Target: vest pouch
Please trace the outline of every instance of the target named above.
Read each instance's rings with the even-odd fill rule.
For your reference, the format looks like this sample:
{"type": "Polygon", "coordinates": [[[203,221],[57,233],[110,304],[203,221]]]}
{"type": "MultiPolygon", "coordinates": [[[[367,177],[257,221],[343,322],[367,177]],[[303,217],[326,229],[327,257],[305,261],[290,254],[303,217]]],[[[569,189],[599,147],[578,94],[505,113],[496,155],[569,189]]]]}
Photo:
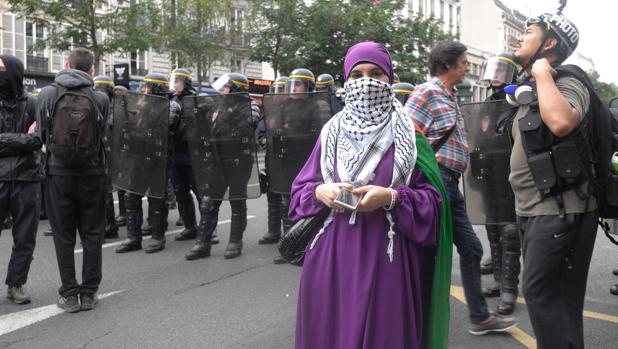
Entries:
{"type": "Polygon", "coordinates": [[[582,182],[579,177],[582,173],[581,162],[577,148],[573,142],[569,141],[563,141],[553,147],[553,156],[555,164],[557,176],[559,176],[565,183],[567,185],[578,184],[575,182],[582,182]]]}
{"type": "Polygon", "coordinates": [[[550,196],[550,190],[556,185],[556,177],[551,152],[545,152],[528,156],[528,164],[534,179],[536,185],[544,198],[550,196]]]}
{"type": "Polygon", "coordinates": [[[612,171],[608,183],[607,194],[606,196],[607,204],[611,206],[618,207],[618,172],[612,171]]]}
{"type": "Polygon", "coordinates": [[[554,142],[554,136],[549,129],[542,121],[538,106],[536,108],[532,106],[529,111],[523,118],[518,120],[518,126],[522,136],[523,146],[526,152],[537,152],[548,149],[554,142]]]}

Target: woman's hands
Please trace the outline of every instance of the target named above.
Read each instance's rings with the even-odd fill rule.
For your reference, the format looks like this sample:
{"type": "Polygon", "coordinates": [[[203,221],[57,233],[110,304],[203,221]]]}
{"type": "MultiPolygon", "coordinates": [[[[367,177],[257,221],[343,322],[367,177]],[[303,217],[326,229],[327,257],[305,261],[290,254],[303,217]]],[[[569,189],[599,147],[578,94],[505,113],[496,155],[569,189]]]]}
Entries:
{"type": "Polygon", "coordinates": [[[369,185],[361,187],[357,188],[352,191],[355,195],[364,195],[357,207],[357,212],[372,212],[376,210],[385,206],[390,206],[394,193],[391,192],[395,190],[393,189],[373,185],[369,185]]]}
{"type": "Polygon", "coordinates": [[[327,184],[322,184],[316,187],[315,192],[316,198],[321,202],[328,207],[332,209],[338,209],[343,208],[338,205],[334,203],[334,201],[341,188],[352,190],[353,188],[351,184],[345,183],[331,183],[327,184]]]}

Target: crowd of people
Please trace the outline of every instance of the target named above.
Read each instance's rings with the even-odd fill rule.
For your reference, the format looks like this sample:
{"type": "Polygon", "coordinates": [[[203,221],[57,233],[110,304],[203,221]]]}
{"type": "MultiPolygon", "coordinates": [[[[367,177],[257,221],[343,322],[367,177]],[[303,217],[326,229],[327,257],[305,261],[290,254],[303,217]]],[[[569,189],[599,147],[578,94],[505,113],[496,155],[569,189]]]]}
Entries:
{"type": "MultiPolygon", "coordinates": [[[[195,91],[189,69],[176,68],[170,76],[149,72],[136,93],[115,85],[109,76],[94,76],[93,54],[86,49],[74,48],[52,86],[45,87],[34,98],[23,91],[23,64],[15,57],[0,54],[0,220],[10,216],[14,243],[7,274],[8,297],[18,304],[30,303],[26,285],[42,207],[49,218],[61,281],[57,305],[69,313],[95,308],[102,275],[102,245],[105,239],[118,239],[118,226],[126,225],[127,236],[115,253],[141,251],[143,234],[153,235],[144,252],[155,253],[165,249],[169,199],[175,197],[183,230],[174,240],[196,240],[186,255],[187,261],[210,257],[211,246],[219,242],[216,232],[220,204],[229,200],[232,214],[225,260],[241,256],[247,220],[246,200],[255,197],[249,183],[257,177],[268,202],[268,229],[258,244],[275,244],[302,218],[325,216],[307,248],[301,277],[296,324],[296,348],[445,348],[448,344],[450,274],[453,243],[459,253],[462,282],[469,314],[469,332],[474,335],[507,331],[518,324],[513,316],[522,268],[522,290],[539,348],[584,348],[582,313],[589,266],[597,229],[597,201],[586,176],[547,184],[547,178],[565,178],[560,169],[578,163],[577,136],[587,137],[578,127],[589,122],[594,91],[561,64],[576,49],[579,38],[575,25],[558,12],[530,18],[514,52],[493,57],[485,66],[484,77],[495,93],[488,99],[507,111],[499,121],[512,142],[501,180],[514,197],[505,219],[487,214],[487,227],[494,284],[481,287],[483,247],[471,224],[460,182],[466,169],[480,164],[469,143],[456,88],[468,72],[467,46],[455,41],[438,42],[427,59],[431,79],[415,87],[398,81],[388,49],[375,42],[361,42],[349,48],[344,61],[342,90],[336,90],[334,77],[301,68],[275,80],[261,108],[248,97],[249,80],[240,73],[225,73],[212,85],[218,94],[204,95],[195,91]],[[74,253],[77,233],[83,246],[84,258],[81,283],[76,280],[74,253]],[[265,172],[256,176],[258,146],[265,152],[265,172]],[[353,207],[340,202],[342,192],[358,199],[353,207]],[[486,296],[501,298],[495,313],[488,307],[486,296]],[[120,215],[115,217],[112,190],[118,190],[120,215]],[[141,198],[148,197],[148,216],[144,221],[141,198]]],[[[489,196],[483,207],[489,213],[494,202],[489,196]]],[[[274,263],[286,263],[282,256],[275,256],[274,263]]],[[[494,121],[478,123],[486,130],[494,121]]]]}

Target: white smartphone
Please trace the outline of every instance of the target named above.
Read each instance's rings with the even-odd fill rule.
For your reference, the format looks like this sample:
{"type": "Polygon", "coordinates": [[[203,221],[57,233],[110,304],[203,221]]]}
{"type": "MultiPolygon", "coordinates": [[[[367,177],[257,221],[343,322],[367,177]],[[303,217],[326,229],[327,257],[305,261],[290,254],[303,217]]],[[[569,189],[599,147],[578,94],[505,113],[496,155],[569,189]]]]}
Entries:
{"type": "Polygon", "coordinates": [[[356,210],[357,207],[362,198],[362,196],[355,195],[350,189],[341,188],[336,197],[334,201],[337,204],[345,208],[352,210],[356,210]]]}

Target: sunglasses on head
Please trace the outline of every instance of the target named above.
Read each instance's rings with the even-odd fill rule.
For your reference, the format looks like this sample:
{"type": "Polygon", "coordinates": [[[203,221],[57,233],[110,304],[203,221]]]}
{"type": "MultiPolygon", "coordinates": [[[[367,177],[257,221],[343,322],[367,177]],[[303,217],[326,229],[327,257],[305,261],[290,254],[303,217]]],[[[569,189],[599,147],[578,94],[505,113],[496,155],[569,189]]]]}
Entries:
{"type": "Polygon", "coordinates": [[[537,17],[528,18],[525,23],[526,28],[527,27],[533,24],[538,24],[545,23],[547,27],[547,30],[551,30],[551,26],[549,22],[545,16],[543,15],[541,15],[537,17]]]}

